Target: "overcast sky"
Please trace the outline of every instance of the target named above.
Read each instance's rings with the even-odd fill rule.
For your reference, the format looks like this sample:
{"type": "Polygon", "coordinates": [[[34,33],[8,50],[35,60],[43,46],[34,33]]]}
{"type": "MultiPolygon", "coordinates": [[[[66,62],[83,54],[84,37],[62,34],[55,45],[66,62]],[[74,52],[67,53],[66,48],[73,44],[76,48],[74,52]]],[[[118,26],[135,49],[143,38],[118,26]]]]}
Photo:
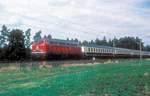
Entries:
{"type": "Polygon", "coordinates": [[[8,26],[10,28],[20,28],[24,30],[28,28],[32,28],[32,34],[33,34],[39,30],[42,30],[43,35],[46,34],[50,34],[54,37],[56,38],[65,39],[68,37],[73,38],[77,38],[80,40],[89,40],[99,38],[103,38],[101,37],[106,36],[108,38],[118,37],[129,36],[138,36],[143,39],[144,39],[145,43],[150,44],[150,0],[0,0],[0,27],[4,24],[8,26]]]}

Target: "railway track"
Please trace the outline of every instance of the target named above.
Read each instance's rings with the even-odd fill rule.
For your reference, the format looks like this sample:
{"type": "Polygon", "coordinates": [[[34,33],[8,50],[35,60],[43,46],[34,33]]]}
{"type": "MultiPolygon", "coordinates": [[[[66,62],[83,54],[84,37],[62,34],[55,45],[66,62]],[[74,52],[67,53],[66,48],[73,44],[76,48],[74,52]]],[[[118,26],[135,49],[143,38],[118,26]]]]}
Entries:
{"type": "Polygon", "coordinates": [[[0,70],[20,70],[25,68],[29,69],[44,68],[49,68],[61,66],[79,66],[86,65],[101,64],[116,63],[120,62],[118,61],[129,60],[138,60],[136,59],[98,59],[94,60],[61,60],[45,61],[36,61],[20,62],[0,62],[0,70]]]}

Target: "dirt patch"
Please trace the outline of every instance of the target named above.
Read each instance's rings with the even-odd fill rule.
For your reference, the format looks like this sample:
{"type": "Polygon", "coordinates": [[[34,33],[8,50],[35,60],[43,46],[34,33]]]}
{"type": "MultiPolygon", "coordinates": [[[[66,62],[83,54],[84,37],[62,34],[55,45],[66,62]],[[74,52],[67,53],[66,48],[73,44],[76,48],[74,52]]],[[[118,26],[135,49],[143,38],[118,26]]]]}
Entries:
{"type": "Polygon", "coordinates": [[[99,64],[102,64],[100,63],[94,62],[96,63],[92,63],[82,64],[62,64],[61,66],[65,67],[72,66],[91,66],[99,64]]]}
{"type": "Polygon", "coordinates": [[[52,65],[46,64],[40,64],[39,67],[40,69],[45,68],[52,68],[52,65]]]}
{"type": "Polygon", "coordinates": [[[101,64],[108,64],[115,63],[119,63],[119,61],[115,61],[115,62],[111,60],[109,60],[102,63],[103,62],[96,62],[90,63],[86,63],[82,64],[84,63],[77,64],[73,63],[75,64],[72,64],[67,63],[60,65],[64,67],[73,66],[91,66],[101,64]]]}
{"type": "Polygon", "coordinates": [[[19,70],[19,67],[17,66],[10,66],[8,67],[2,67],[0,68],[0,72],[8,71],[15,70],[19,70]]]}

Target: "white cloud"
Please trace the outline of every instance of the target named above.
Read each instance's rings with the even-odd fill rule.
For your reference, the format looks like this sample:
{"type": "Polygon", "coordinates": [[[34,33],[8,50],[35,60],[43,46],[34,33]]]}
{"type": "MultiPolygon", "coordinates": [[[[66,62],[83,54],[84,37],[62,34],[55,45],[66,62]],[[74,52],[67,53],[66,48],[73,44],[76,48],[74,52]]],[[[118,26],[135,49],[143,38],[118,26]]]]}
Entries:
{"type": "MultiPolygon", "coordinates": [[[[82,40],[87,39],[94,39],[98,37],[100,38],[104,36],[111,38],[115,36],[118,37],[131,35],[129,36],[139,36],[144,38],[145,34],[150,34],[150,26],[150,18],[149,20],[150,13],[149,8],[142,7],[140,6],[145,6],[142,4],[148,0],[92,0],[39,0],[4,0],[6,1],[0,0],[0,5],[0,9],[3,9],[0,14],[0,18],[1,24],[8,24],[21,28],[26,29],[29,27],[33,29],[33,33],[41,29],[41,31],[42,29],[44,34],[50,33],[56,37],[61,38],[65,38],[69,37],[74,38],[78,38],[82,40]]],[[[148,43],[147,39],[144,40],[148,43]]]]}

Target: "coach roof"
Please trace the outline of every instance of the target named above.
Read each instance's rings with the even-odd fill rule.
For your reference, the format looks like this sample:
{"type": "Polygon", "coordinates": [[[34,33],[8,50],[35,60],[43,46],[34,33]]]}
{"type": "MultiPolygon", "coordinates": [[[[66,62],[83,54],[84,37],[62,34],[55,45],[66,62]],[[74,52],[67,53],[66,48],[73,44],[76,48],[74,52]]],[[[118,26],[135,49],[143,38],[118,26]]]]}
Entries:
{"type": "Polygon", "coordinates": [[[66,40],[58,39],[49,39],[48,42],[51,43],[57,43],[68,44],[79,45],[79,42],[70,40],[66,40]]]}

